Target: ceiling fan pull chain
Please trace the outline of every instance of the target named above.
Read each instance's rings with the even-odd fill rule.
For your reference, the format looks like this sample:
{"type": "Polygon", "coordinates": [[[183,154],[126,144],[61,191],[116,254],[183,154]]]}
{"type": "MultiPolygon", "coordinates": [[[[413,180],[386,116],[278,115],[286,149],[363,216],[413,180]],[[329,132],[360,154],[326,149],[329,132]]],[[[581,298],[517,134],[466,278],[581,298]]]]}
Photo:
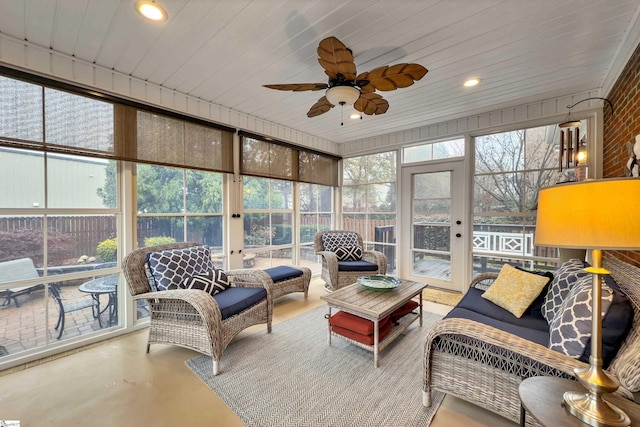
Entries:
{"type": "Polygon", "coordinates": [[[344,124],[344,119],[343,121],[344,115],[344,108],[345,102],[340,102],[341,108],[341,126],[345,125],[344,124]]]}

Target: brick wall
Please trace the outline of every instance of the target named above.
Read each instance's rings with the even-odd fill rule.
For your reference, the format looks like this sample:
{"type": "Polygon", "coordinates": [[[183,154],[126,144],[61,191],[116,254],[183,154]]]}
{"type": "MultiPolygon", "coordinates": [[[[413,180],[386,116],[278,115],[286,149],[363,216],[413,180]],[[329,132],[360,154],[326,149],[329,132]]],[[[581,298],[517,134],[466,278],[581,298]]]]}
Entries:
{"type": "MultiPolygon", "coordinates": [[[[616,82],[606,98],[612,102],[614,109],[613,115],[605,102],[604,113],[603,132],[603,178],[610,178],[626,176],[624,169],[629,156],[626,143],[635,141],[635,135],[640,134],[640,46],[638,46],[616,82]]],[[[615,256],[624,261],[640,267],[640,252],[620,251],[615,251],[615,256]]]]}

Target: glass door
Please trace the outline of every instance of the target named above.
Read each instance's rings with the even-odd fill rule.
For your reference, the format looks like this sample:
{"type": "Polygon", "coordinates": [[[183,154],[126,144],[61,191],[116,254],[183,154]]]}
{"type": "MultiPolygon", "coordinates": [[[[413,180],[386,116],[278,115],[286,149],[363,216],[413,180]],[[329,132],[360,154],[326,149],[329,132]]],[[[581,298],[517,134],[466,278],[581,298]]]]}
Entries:
{"type": "Polygon", "coordinates": [[[402,187],[410,190],[402,193],[402,222],[403,242],[402,249],[403,269],[402,278],[423,282],[435,287],[458,291],[462,291],[464,276],[464,255],[463,234],[466,229],[464,213],[464,201],[463,161],[458,161],[429,165],[405,167],[402,173],[402,187]]]}

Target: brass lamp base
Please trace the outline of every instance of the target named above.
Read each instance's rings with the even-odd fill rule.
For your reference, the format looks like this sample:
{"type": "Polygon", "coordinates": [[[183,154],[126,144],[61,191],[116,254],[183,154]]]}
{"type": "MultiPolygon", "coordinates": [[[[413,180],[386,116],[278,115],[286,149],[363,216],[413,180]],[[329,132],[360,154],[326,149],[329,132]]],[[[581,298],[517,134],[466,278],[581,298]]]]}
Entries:
{"type": "Polygon", "coordinates": [[[602,267],[602,258],[600,250],[592,249],[592,266],[584,270],[592,274],[592,321],[591,354],[588,367],[575,369],[575,373],[578,380],[586,389],[587,393],[567,392],[563,396],[568,411],[583,422],[594,427],[625,427],[630,426],[630,419],[623,411],[614,405],[602,399],[602,395],[615,392],[619,386],[618,380],[608,375],[602,368],[602,345],[601,338],[602,330],[601,307],[601,275],[610,273],[602,267]]]}
{"type": "Polygon", "coordinates": [[[564,399],[568,411],[583,422],[595,427],[625,427],[630,426],[630,419],[623,411],[614,405],[605,401],[598,395],[594,393],[590,393],[564,392],[564,399]]]}

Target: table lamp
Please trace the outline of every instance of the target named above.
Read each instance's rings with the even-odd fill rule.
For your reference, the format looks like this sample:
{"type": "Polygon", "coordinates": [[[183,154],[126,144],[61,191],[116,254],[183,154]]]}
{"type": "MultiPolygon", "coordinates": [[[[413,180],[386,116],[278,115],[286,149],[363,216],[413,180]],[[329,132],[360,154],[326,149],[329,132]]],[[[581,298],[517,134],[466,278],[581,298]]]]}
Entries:
{"type": "Polygon", "coordinates": [[[602,362],[601,276],[609,273],[602,265],[602,250],[640,250],[640,178],[621,178],[616,179],[588,180],[576,183],[562,184],[541,189],[539,193],[535,239],[535,245],[563,248],[582,248],[592,250],[591,266],[585,270],[592,274],[592,323],[591,354],[588,367],[574,370],[579,382],[587,389],[586,393],[565,392],[564,398],[568,411],[585,423],[594,426],[629,426],[630,419],[622,410],[603,400],[602,395],[616,391],[619,385],[618,381],[604,372],[602,362]]]}

